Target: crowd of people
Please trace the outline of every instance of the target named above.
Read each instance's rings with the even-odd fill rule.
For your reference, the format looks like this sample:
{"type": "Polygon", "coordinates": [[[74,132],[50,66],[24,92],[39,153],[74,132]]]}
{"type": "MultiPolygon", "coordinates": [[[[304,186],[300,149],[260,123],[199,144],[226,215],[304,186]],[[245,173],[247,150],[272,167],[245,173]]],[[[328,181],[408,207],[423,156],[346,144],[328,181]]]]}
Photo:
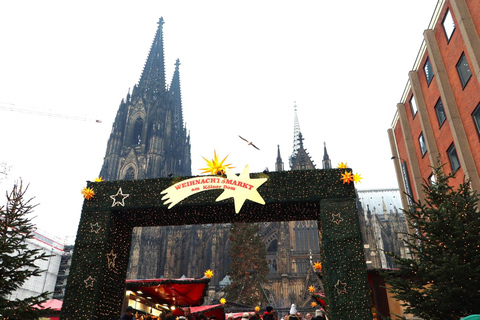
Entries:
{"type": "MultiPolygon", "coordinates": [[[[311,313],[307,313],[304,318],[301,313],[297,311],[295,304],[292,304],[289,314],[283,316],[279,316],[272,306],[267,306],[265,312],[262,316],[257,312],[247,313],[249,312],[243,313],[241,320],[328,320],[326,314],[325,310],[321,306],[316,310],[313,317],[311,313]]],[[[234,320],[233,314],[229,314],[226,316],[227,320],[234,320]]]]}
{"type": "MultiPolygon", "coordinates": [[[[295,304],[292,304],[289,314],[287,314],[281,317],[277,313],[272,306],[267,306],[264,314],[262,315],[258,312],[247,312],[243,313],[241,320],[328,320],[324,309],[320,305],[320,308],[316,310],[313,317],[311,313],[307,313],[304,318],[301,313],[297,311],[295,304]]],[[[195,316],[191,312],[190,308],[184,308],[183,311],[184,315],[177,317],[173,315],[171,310],[168,310],[159,317],[148,315],[135,315],[132,307],[128,306],[125,313],[121,316],[120,320],[225,320],[223,319],[218,319],[214,316],[207,317],[207,316],[201,313],[195,316]]],[[[236,320],[233,314],[226,314],[226,320],[236,320]]]]}

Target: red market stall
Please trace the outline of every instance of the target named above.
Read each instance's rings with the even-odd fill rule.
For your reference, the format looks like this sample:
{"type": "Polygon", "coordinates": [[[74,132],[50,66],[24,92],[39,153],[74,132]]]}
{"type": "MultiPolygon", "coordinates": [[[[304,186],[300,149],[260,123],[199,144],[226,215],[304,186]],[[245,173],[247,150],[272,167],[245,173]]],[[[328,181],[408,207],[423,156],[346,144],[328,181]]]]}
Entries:
{"type": "Polygon", "coordinates": [[[52,312],[40,318],[40,319],[59,320],[61,308],[62,308],[63,301],[56,299],[52,299],[42,303],[37,306],[36,307],[40,309],[47,309],[47,308],[52,310],[52,312]]]}
{"type": "Polygon", "coordinates": [[[126,290],[129,290],[138,295],[150,300],[158,304],[166,304],[170,306],[198,306],[203,304],[208,288],[210,280],[209,278],[183,278],[179,279],[153,279],[131,280],[126,280],[126,290]]]}

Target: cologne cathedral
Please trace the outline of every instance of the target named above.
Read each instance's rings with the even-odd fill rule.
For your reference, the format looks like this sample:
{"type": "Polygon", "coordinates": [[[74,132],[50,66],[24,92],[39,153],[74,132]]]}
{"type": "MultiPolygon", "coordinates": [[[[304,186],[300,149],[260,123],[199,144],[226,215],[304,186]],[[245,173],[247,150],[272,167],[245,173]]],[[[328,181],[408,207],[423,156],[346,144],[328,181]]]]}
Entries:
{"type": "MultiPolygon", "coordinates": [[[[121,102],[113,125],[100,175],[106,180],[139,179],[191,175],[190,139],[183,121],[179,63],[178,58],[170,85],[166,86],[163,40],[163,18],[161,18],[141,76],[139,81],[121,102]]],[[[202,277],[205,270],[210,269],[215,273],[210,283],[209,298],[213,298],[228,283],[229,249],[229,224],[198,225],[134,228],[127,279],[202,277]]],[[[269,268],[269,282],[263,284],[269,294],[269,300],[274,307],[288,306],[292,303],[305,307],[310,301],[309,285],[321,288],[318,278],[314,274],[312,265],[320,259],[319,234],[316,221],[284,221],[286,222],[261,223],[259,232],[265,243],[269,268]]],[[[383,222],[371,215],[376,203],[367,208],[359,199],[359,215],[365,240],[372,244],[365,245],[366,258],[371,267],[387,267],[387,262],[378,252],[389,245],[377,245],[378,240],[387,241],[392,236],[398,240],[397,234],[402,227],[402,214],[398,213],[400,199],[397,195],[398,202],[382,205],[383,222]],[[385,223],[385,219],[391,222],[395,216],[395,224],[385,223]]],[[[294,122],[294,141],[293,152],[289,159],[290,170],[304,170],[316,168],[304,145],[295,105],[294,122]]],[[[324,155],[321,169],[331,169],[331,163],[324,143],[324,155]]],[[[280,171],[285,170],[278,146],[275,170],[280,171]]],[[[370,194],[364,194],[365,199],[372,198],[370,194]]]]}

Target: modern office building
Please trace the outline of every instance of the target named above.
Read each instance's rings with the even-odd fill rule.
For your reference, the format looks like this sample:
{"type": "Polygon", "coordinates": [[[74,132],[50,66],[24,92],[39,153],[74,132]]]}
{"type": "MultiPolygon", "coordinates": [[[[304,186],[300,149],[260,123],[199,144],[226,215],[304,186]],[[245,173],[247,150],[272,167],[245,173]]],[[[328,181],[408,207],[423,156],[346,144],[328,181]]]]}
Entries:
{"type": "Polygon", "coordinates": [[[415,199],[424,199],[422,183],[435,179],[432,174],[432,167],[438,163],[445,164],[444,173],[455,172],[455,179],[451,182],[456,185],[460,184],[464,177],[471,179],[471,185],[474,190],[480,191],[480,67],[480,2],[475,0],[439,0],[427,29],[412,70],[408,73],[409,78],[396,111],[391,127],[388,131],[398,182],[401,190],[403,207],[407,208],[411,201],[405,194],[411,195],[415,199]]]}
{"type": "Polygon", "coordinates": [[[38,249],[40,253],[45,253],[51,256],[45,260],[36,260],[35,264],[39,269],[44,271],[38,276],[33,276],[27,279],[21,287],[11,293],[8,297],[8,299],[18,299],[22,300],[29,297],[36,296],[44,292],[49,292],[52,294],[48,297],[52,298],[55,287],[61,259],[63,254],[64,246],[59,239],[57,240],[43,232],[39,231],[36,231],[33,238],[26,240],[28,248],[28,250],[38,249]]]}

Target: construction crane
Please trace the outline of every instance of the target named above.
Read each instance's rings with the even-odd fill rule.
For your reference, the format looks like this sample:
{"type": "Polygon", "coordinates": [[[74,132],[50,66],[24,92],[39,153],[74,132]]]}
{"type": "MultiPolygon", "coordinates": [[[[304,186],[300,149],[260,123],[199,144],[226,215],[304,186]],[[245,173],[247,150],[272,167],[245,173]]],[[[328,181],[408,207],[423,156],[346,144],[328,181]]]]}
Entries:
{"type": "Polygon", "coordinates": [[[81,116],[71,115],[53,112],[45,110],[38,110],[25,108],[21,107],[17,107],[15,104],[7,103],[0,102],[0,110],[10,111],[37,115],[50,117],[54,117],[73,120],[100,123],[102,123],[102,121],[98,119],[94,119],[81,116]]]}

